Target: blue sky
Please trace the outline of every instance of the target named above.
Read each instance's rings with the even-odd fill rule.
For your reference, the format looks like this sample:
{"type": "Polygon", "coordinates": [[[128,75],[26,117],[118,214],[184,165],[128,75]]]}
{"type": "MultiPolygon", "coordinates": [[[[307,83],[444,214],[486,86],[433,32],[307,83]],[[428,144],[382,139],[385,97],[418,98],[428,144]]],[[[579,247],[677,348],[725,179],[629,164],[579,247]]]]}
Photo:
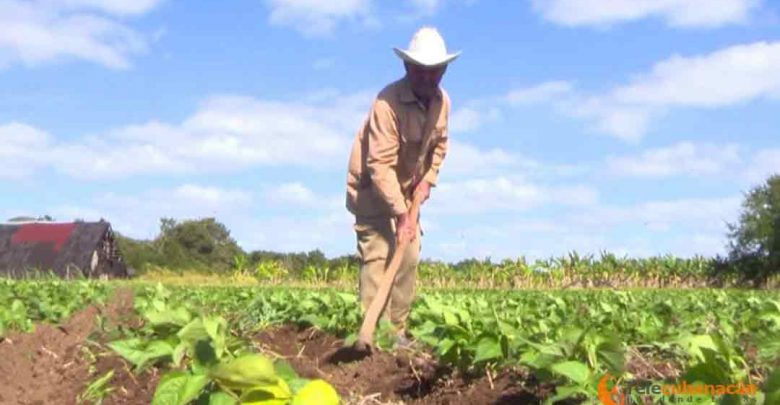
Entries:
{"type": "Polygon", "coordinates": [[[464,52],[450,67],[443,82],[453,101],[450,151],[429,202],[423,208],[423,256],[453,261],[469,257],[544,258],[572,251],[597,255],[602,250],[638,257],[667,254],[682,256],[725,254],[725,223],[736,221],[743,193],[780,170],[780,4],[769,0],[402,0],[241,0],[226,2],[162,0],[0,0],[0,187],[0,217],[49,214],[60,220],[107,218],[117,231],[139,238],[155,237],[161,216],[180,219],[216,216],[246,250],[306,251],[319,248],[330,256],[354,253],[355,241],[344,199],[349,146],[377,91],[404,73],[392,46],[406,47],[414,31],[425,24],[438,27],[450,49],[464,52]]]}

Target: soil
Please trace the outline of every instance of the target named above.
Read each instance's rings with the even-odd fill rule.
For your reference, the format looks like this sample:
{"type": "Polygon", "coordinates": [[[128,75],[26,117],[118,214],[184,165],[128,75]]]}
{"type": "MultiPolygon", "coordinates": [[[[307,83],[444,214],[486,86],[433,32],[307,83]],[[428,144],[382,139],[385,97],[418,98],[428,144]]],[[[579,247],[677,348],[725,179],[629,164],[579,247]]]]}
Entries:
{"type": "Polygon", "coordinates": [[[40,405],[61,402],[63,398],[76,398],[80,393],[80,389],[86,381],[88,364],[79,355],[80,346],[93,329],[94,319],[98,312],[95,307],[91,307],[76,314],[63,324],[59,326],[43,324],[37,325],[34,332],[29,334],[10,334],[0,345],[0,404],[11,404],[40,405]]]}
{"type": "Polygon", "coordinates": [[[472,378],[460,374],[436,363],[428,353],[399,351],[392,353],[374,350],[370,356],[359,356],[353,351],[344,349],[343,341],[314,329],[297,328],[292,326],[284,326],[263,331],[255,339],[256,344],[268,354],[286,359],[303,378],[321,378],[331,383],[344,398],[362,399],[362,403],[377,403],[432,404],[537,404],[542,402],[542,398],[550,393],[552,387],[542,387],[535,383],[532,378],[517,371],[507,371],[497,376],[472,378]]]}
{"type": "MultiPolygon", "coordinates": [[[[354,352],[344,350],[343,340],[312,328],[301,328],[289,325],[268,329],[253,337],[252,343],[270,355],[285,358],[303,378],[323,378],[337,389],[347,404],[433,404],[539,404],[554,391],[553,387],[540,384],[521,370],[506,370],[496,375],[473,377],[467,376],[438,364],[429,353],[398,350],[392,353],[375,350],[370,356],[356,357],[354,352]]],[[[153,366],[140,373],[133,373],[131,365],[108,349],[105,344],[121,335],[120,330],[140,327],[140,321],[134,313],[131,290],[119,290],[106,305],[92,305],[75,314],[59,325],[39,324],[33,333],[13,333],[0,340],[0,405],[16,405],[77,404],[86,387],[109,372],[114,372],[105,387],[108,391],[103,397],[102,404],[150,404],[162,370],[153,366]]]]}
{"type": "Polygon", "coordinates": [[[156,380],[133,375],[123,360],[105,352],[99,341],[92,340],[94,333],[107,325],[128,324],[128,319],[133,316],[132,295],[131,290],[118,290],[106,305],[92,305],[75,314],[59,325],[37,324],[33,333],[11,333],[0,341],[0,404],[38,405],[57,404],[77,404],[79,396],[91,382],[114,369],[114,374],[108,385],[114,389],[103,403],[108,404],[149,404],[156,380]]]}

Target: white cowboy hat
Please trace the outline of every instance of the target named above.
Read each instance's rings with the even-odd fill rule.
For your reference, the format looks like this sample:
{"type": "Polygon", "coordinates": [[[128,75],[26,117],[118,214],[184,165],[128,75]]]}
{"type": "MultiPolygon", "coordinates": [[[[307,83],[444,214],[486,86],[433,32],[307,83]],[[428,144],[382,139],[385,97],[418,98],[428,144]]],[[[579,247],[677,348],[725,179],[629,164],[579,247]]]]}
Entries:
{"type": "Polygon", "coordinates": [[[431,27],[421,27],[414,35],[409,44],[409,49],[406,50],[397,48],[393,48],[396,54],[403,60],[414,64],[431,67],[448,64],[460,55],[461,51],[450,54],[447,51],[444,40],[436,29],[431,27]]]}

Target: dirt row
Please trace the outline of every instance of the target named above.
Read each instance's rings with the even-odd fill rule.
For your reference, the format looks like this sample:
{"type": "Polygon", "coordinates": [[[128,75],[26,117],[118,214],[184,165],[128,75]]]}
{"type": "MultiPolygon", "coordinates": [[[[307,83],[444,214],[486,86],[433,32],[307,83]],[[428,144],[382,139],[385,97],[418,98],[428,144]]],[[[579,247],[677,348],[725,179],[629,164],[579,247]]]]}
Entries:
{"type": "MultiPolygon", "coordinates": [[[[367,357],[359,359],[344,357],[343,340],[314,329],[285,326],[264,331],[251,339],[254,345],[268,354],[287,359],[302,378],[324,378],[338,390],[348,404],[537,404],[554,389],[535,383],[533,378],[518,371],[506,371],[497,375],[470,378],[440,365],[429,354],[398,351],[394,353],[376,352],[367,357]]],[[[162,371],[152,368],[137,374],[132,372],[127,362],[106,350],[105,325],[132,325],[134,317],[131,291],[119,291],[106,306],[90,306],[58,325],[38,324],[34,333],[15,333],[0,339],[0,404],[40,405],[49,404],[77,404],[79,397],[90,383],[112,370],[113,375],[107,386],[109,391],[102,404],[149,404],[162,371]]]]}
{"type": "Polygon", "coordinates": [[[127,322],[133,315],[132,291],[122,290],[116,293],[106,306],[89,306],[58,325],[37,324],[33,333],[12,333],[0,340],[0,404],[38,405],[59,404],[77,404],[83,391],[91,382],[112,370],[114,374],[108,385],[112,391],[104,403],[125,404],[149,404],[159,377],[154,370],[137,375],[133,374],[124,360],[109,353],[98,342],[91,339],[99,328],[99,322],[116,325],[127,322]]]}
{"type": "Polygon", "coordinates": [[[300,375],[306,378],[321,378],[333,384],[343,397],[357,403],[451,404],[536,404],[552,387],[522,388],[533,379],[518,372],[505,372],[496,376],[473,378],[462,375],[438,364],[430,355],[399,350],[393,353],[377,351],[358,360],[348,351],[343,350],[343,341],[313,328],[302,328],[291,326],[284,326],[263,331],[254,340],[261,350],[286,359],[300,375]]]}

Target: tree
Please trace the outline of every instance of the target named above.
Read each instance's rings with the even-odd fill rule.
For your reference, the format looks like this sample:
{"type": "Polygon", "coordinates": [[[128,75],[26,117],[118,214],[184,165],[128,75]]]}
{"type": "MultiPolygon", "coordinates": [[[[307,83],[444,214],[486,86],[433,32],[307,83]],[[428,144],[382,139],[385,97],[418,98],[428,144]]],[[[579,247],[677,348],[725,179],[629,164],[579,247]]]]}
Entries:
{"type": "Polygon", "coordinates": [[[728,224],[729,232],[729,258],[732,262],[743,275],[752,279],[757,284],[763,284],[770,275],[780,273],[780,175],[773,175],[764,183],[754,188],[745,195],[745,199],[742,204],[742,211],[737,224],[728,224]]]}
{"type": "Polygon", "coordinates": [[[213,218],[207,218],[196,220],[187,220],[179,222],[169,218],[162,218],[160,234],[155,242],[159,252],[166,265],[179,268],[191,266],[205,268],[209,270],[225,271],[229,269],[235,256],[243,253],[224,224],[218,222],[213,218]]]}

